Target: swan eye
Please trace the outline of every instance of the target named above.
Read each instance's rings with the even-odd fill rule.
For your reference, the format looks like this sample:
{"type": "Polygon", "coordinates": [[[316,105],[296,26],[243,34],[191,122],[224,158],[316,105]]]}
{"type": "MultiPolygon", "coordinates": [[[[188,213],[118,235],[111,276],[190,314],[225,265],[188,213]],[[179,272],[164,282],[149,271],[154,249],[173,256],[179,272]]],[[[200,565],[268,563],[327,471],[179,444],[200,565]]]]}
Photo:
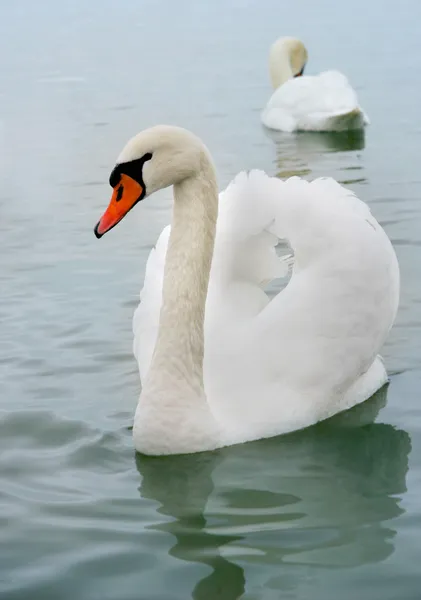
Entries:
{"type": "Polygon", "coordinates": [[[116,202],[119,202],[121,199],[123,195],[124,188],[122,184],[118,187],[116,198],[116,202]]]}

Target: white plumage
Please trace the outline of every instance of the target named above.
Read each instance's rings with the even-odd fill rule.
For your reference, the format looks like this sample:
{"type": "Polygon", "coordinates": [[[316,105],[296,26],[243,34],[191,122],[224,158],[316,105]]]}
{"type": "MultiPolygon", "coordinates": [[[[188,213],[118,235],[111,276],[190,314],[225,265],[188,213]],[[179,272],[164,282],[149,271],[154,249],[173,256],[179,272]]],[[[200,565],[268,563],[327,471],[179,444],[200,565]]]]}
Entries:
{"type": "Polygon", "coordinates": [[[307,52],[301,42],[293,38],[281,38],[272,46],[270,54],[270,68],[273,86],[275,91],[269,100],[262,114],[262,122],[268,128],[287,132],[298,131],[339,131],[360,129],[369,123],[368,118],[359,105],[357,95],[345,76],[338,71],[330,70],[314,76],[300,75],[304,69],[307,58],[307,52]]]}

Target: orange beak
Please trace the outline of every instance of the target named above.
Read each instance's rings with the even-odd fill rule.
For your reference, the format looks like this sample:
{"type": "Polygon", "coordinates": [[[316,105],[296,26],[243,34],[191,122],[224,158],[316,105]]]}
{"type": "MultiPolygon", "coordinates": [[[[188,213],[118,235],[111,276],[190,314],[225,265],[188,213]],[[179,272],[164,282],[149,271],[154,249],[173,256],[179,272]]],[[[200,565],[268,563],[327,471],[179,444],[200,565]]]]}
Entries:
{"type": "Polygon", "coordinates": [[[144,189],[141,184],[131,177],[122,173],[119,182],[115,187],[108,207],[94,229],[95,236],[99,238],[119,223],[123,218],[144,195],[144,189]]]}

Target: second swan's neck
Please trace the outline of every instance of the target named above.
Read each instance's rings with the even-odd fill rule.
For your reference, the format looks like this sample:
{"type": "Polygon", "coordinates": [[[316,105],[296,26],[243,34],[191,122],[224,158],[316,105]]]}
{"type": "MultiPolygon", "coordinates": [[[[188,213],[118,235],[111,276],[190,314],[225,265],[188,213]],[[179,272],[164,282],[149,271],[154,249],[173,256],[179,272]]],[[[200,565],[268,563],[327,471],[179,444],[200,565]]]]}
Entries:
{"type": "Polygon", "coordinates": [[[293,77],[293,72],[291,66],[290,56],[287,47],[279,41],[271,47],[269,59],[269,66],[271,83],[274,90],[278,89],[285,82],[293,77]]]}
{"type": "Polygon", "coordinates": [[[174,186],[174,205],[171,232],[167,252],[164,273],[162,303],[157,341],[149,372],[147,377],[149,381],[157,378],[161,381],[165,378],[165,385],[170,386],[172,381],[179,389],[179,393],[187,396],[199,394],[203,394],[204,315],[213,252],[218,210],[218,192],[214,168],[205,152],[201,161],[201,170],[195,175],[174,186]]]}

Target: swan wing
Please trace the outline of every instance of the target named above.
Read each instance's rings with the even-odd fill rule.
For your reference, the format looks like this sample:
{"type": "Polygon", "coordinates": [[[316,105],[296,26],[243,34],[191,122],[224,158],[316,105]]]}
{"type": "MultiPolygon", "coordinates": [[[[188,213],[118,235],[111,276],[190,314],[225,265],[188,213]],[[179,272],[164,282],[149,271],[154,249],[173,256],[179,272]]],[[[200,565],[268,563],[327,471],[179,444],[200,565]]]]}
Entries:
{"type": "MultiPolygon", "coordinates": [[[[241,258],[237,257],[228,277],[214,280],[208,296],[205,345],[205,389],[215,412],[233,424],[240,413],[243,426],[257,436],[281,433],[309,425],[366,399],[386,381],[383,363],[376,357],[395,319],[399,294],[399,271],[395,253],[387,236],[366,205],[351,192],[332,179],[319,179],[311,182],[295,177],[283,182],[257,171],[239,177],[228,191],[231,229],[244,235],[243,248],[252,268],[247,271],[241,258]],[[273,297],[265,292],[261,283],[272,268],[274,279],[278,276],[270,261],[275,243],[272,236],[279,240],[286,240],[295,253],[291,279],[287,285],[273,297]],[[255,240],[259,240],[259,262],[252,261],[255,240]]],[[[216,250],[215,268],[223,259],[220,246],[216,250]]],[[[242,430],[241,437],[247,437],[247,431],[242,430]]]]}

